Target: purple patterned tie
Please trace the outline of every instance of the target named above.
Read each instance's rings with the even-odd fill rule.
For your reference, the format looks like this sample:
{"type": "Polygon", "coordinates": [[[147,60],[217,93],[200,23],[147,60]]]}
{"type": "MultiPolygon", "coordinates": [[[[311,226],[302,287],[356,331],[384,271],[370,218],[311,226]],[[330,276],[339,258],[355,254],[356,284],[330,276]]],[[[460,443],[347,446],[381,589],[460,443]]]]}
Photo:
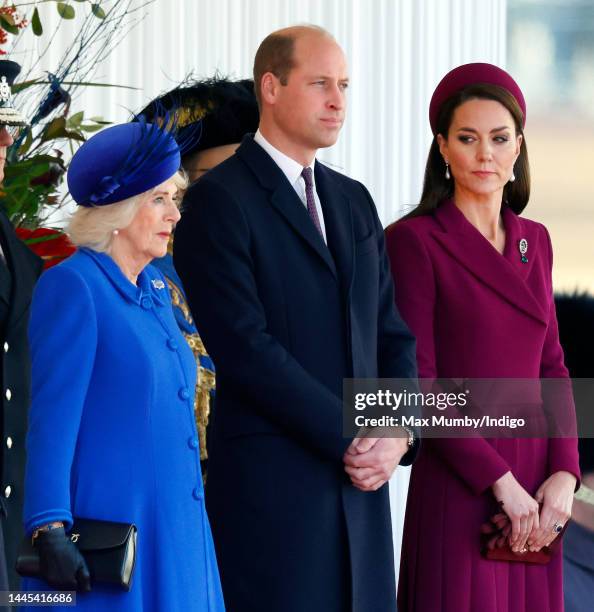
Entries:
{"type": "Polygon", "coordinates": [[[312,174],[312,169],[309,167],[304,167],[301,174],[305,182],[305,186],[307,209],[310,217],[323,240],[324,238],[315,203],[312,174]]]}

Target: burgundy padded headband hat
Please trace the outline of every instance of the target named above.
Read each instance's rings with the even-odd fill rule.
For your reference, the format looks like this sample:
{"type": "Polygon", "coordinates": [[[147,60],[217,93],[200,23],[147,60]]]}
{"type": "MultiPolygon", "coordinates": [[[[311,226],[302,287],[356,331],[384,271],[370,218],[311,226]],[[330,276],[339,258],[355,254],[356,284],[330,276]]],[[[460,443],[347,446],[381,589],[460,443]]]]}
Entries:
{"type": "Polygon", "coordinates": [[[506,71],[492,64],[486,63],[468,63],[455,68],[446,74],[438,84],[432,96],[429,108],[429,118],[432,131],[435,136],[439,114],[443,103],[452,96],[469,85],[484,84],[496,85],[505,89],[515,98],[523,114],[522,126],[525,127],[526,115],[526,103],[520,87],[506,71]]]}

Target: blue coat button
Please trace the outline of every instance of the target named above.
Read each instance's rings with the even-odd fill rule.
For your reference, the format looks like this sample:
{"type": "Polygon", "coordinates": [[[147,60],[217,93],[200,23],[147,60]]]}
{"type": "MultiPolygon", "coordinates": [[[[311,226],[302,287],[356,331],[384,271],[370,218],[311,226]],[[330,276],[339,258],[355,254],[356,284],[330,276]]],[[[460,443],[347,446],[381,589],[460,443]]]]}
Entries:
{"type": "Polygon", "coordinates": [[[192,494],[194,498],[195,499],[199,501],[203,499],[203,493],[201,489],[197,487],[195,489],[194,487],[192,494]]]}
{"type": "Polygon", "coordinates": [[[168,348],[173,351],[175,351],[178,349],[178,345],[176,341],[172,338],[168,338],[167,343],[168,348]]]}
{"type": "Polygon", "coordinates": [[[143,296],[141,299],[141,304],[142,308],[147,310],[151,308],[152,306],[152,301],[150,297],[148,296],[143,296]]]}
{"type": "Polygon", "coordinates": [[[199,446],[199,441],[194,437],[190,437],[188,440],[188,444],[189,448],[193,449],[197,449],[199,446]]]}
{"type": "Polygon", "coordinates": [[[189,399],[190,395],[189,391],[188,389],[184,387],[179,390],[178,395],[180,399],[185,400],[189,399]]]}

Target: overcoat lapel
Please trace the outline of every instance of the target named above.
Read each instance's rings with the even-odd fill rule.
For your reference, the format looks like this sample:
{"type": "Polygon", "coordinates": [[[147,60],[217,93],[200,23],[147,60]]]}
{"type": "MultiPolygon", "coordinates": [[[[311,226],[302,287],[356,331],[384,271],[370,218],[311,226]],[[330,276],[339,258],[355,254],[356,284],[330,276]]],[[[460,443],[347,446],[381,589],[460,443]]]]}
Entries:
{"type": "Polygon", "coordinates": [[[3,313],[8,313],[8,311],[12,289],[12,275],[8,256],[7,235],[3,216],[0,213],[0,244],[4,256],[3,260],[0,258],[0,300],[3,313]]]}
{"type": "Polygon", "coordinates": [[[316,161],[315,168],[315,175],[316,187],[322,206],[328,244],[336,264],[341,285],[345,296],[349,296],[353,278],[354,238],[351,205],[350,199],[333,179],[326,167],[316,161]]]}
{"type": "Polygon", "coordinates": [[[41,267],[40,259],[16,236],[8,219],[4,214],[0,214],[0,233],[3,239],[2,244],[7,266],[11,273],[12,279],[12,289],[7,323],[8,327],[21,316],[25,309],[29,306],[31,298],[31,292],[30,288],[34,282],[37,275],[31,275],[15,274],[14,271],[21,268],[34,270],[41,267]],[[25,264],[23,260],[27,261],[28,266],[22,266],[17,263],[25,264]]]}
{"type": "Polygon", "coordinates": [[[336,267],[329,250],[311,220],[306,209],[282,171],[261,146],[254,141],[252,135],[246,135],[236,153],[256,176],[262,186],[270,192],[270,202],[283,218],[304,241],[311,248],[319,255],[326,264],[335,278],[337,277],[336,267]]]}
{"type": "Polygon", "coordinates": [[[455,260],[479,280],[517,308],[543,324],[548,324],[548,316],[546,305],[538,301],[525,281],[537,256],[541,256],[542,245],[537,245],[537,236],[523,236],[521,222],[513,212],[505,208],[503,212],[503,218],[506,229],[506,245],[503,255],[496,250],[464,216],[451,200],[440,205],[434,215],[444,231],[434,230],[433,237],[455,260]],[[521,237],[528,238],[530,253],[526,264],[521,263],[518,243],[521,237]]]}
{"type": "MultiPolygon", "coordinates": [[[[6,260],[0,255],[0,312],[4,314],[2,321],[6,318],[6,314],[8,311],[8,307],[10,303],[10,297],[12,290],[12,276],[6,260]]],[[[0,242],[2,245],[2,251],[5,253],[7,249],[2,239],[2,231],[0,228],[0,242]]]]}

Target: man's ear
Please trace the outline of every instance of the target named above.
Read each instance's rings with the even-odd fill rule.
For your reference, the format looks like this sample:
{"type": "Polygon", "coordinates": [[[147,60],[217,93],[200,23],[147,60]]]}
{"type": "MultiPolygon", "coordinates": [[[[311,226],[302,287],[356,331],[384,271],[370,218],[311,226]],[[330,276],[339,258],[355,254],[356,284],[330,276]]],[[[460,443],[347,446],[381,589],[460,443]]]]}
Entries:
{"type": "Polygon", "coordinates": [[[280,80],[271,72],[266,72],[262,77],[260,85],[261,90],[261,99],[269,104],[275,104],[278,95],[278,91],[281,86],[280,80]]]}

